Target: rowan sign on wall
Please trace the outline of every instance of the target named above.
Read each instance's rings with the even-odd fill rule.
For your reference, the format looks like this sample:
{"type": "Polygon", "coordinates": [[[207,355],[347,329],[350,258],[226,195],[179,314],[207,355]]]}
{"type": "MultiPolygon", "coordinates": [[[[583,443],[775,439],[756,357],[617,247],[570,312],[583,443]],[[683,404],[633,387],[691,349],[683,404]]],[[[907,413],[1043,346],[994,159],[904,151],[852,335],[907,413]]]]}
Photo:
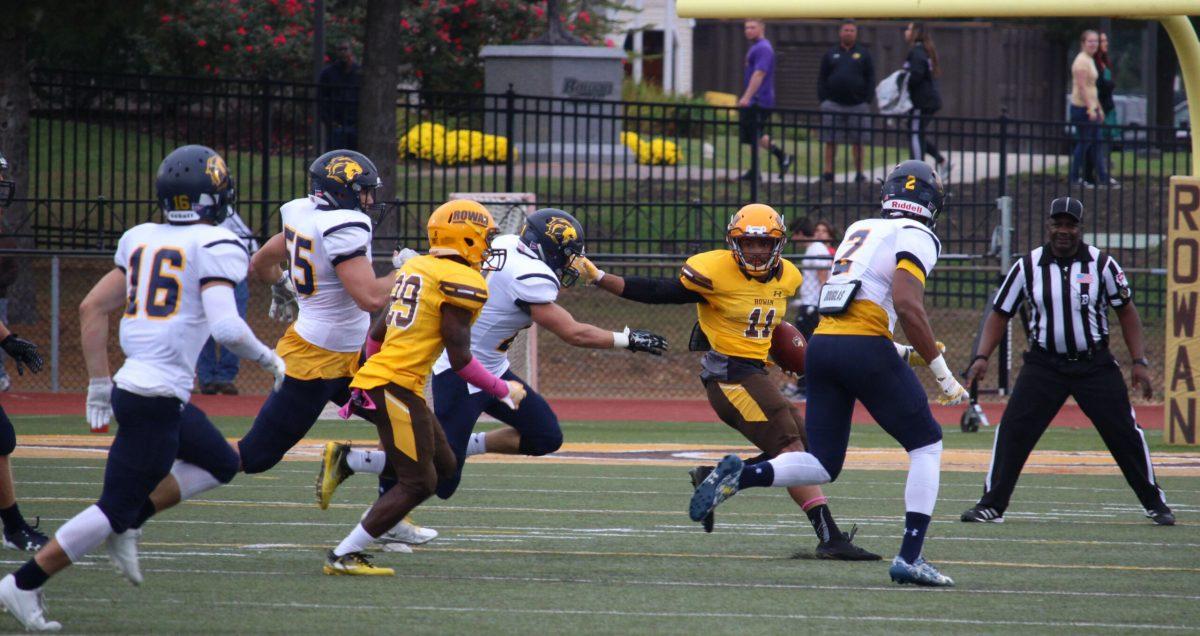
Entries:
{"type": "Polygon", "coordinates": [[[1197,386],[1200,363],[1200,327],[1197,323],[1200,294],[1200,178],[1177,176],[1170,179],[1169,202],[1170,200],[1168,239],[1168,292],[1166,358],[1164,367],[1166,374],[1166,439],[1170,444],[1197,445],[1200,441],[1197,434],[1198,402],[1197,386]]]}

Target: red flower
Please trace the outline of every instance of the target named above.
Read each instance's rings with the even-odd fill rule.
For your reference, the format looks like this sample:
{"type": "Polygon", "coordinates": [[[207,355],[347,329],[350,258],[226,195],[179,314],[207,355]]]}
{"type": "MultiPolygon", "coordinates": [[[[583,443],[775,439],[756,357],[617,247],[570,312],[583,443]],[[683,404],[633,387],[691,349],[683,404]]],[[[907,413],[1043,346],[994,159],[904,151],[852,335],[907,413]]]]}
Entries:
{"type": "Polygon", "coordinates": [[[612,38],[605,38],[604,42],[606,47],[612,48],[615,47],[615,43],[612,38]]]}
{"type": "Polygon", "coordinates": [[[276,36],[272,41],[276,46],[280,46],[286,43],[287,40],[285,36],[281,34],[276,36]]]}
{"type": "Polygon", "coordinates": [[[414,72],[414,73],[417,78],[422,78],[423,76],[423,72],[419,69],[414,72]]]}
{"type": "Polygon", "coordinates": [[[461,9],[459,8],[461,7],[456,6],[452,7],[452,13],[456,14],[460,13],[461,9]]]}
{"type": "Polygon", "coordinates": [[[255,48],[253,45],[247,45],[244,47],[246,52],[254,52],[255,48]]]}
{"type": "Polygon", "coordinates": [[[542,18],[544,13],[543,10],[540,6],[535,6],[534,8],[533,6],[533,11],[537,17],[542,18]]]}
{"type": "Polygon", "coordinates": [[[247,30],[243,26],[239,26],[236,31],[239,36],[244,36],[247,34],[247,30]]]}
{"type": "Polygon", "coordinates": [[[590,24],[591,18],[589,12],[585,10],[581,10],[578,14],[579,19],[586,24],[590,24]]]}
{"type": "Polygon", "coordinates": [[[411,46],[405,46],[403,49],[406,54],[411,54],[413,51],[413,47],[411,46]]]}
{"type": "Polygon", "coordinates": [[[228,51],[231,49],[231,45],[227,43],[222,46],[222,50],[224,51],[228,51]]]}
{"type": "Polygon", "coordinates": [[[169,14],[161,14],[160,19],[161,23],[165,24],[170,22],[172,20],[172,16],[169,14]]]}
{"type": "Polygon", "coordinates": [[[567,24],[566,28],[567,28],[568,31],[572,31],[573,32],[576,28],[574,24],[567,24]]]}
{"type": "Polygon", "coordinates": [[[198,39],[196,43],[198,47],[206,47],[207,43],[205,39],[201,38],[202,39],[198,39]]]}
{"type": "Polygon", "coordinates": [[[401,27],[407,30],[411,30],[411,25],[406,18],[402,18],[401,22],[400,23],[401,27]]]}
{"type": "Polygon", "coordinates": [[[263,26],[263,30],[268,34],[273,32],[273,30],[272,26],[268,24],[264,24],[263,26]]]}

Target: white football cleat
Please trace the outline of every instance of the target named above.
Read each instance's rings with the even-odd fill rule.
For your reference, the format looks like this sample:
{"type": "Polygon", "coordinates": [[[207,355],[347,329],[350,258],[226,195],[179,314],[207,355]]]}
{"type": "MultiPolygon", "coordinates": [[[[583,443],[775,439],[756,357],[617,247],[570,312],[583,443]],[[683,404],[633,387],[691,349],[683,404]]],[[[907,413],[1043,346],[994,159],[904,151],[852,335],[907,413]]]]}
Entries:
{"type": "Polygon", "coordinates": [[[131,528],[120,534],[111,533],[106,540],[106,548],[111,561],[117,572],[123,576],[134,585],[140,585],[143,581],[143,576],[140,570],[138,550],[138,544],[143,530],[131,528]]]}
{"type": "Polygon", "coordinates": [[[46,608],[41,588],[34,590],[22,590],[17,587],[14,575],[10,574],[0,580],[0,606],[15,617],[27,631],[59,631],[62,627],[61,623],[54,621],[47,621],[44,616],[46,608]]]}
{"type": "MultiPolygon", "coordinates": [[[[439,535],[438,531],[420,526],[413,522],[411,516],[407,516],[395,526],[376,539],[376,543],[386,546],[390,544],[419,545],[430,542],[439,535]]],[[[385,551],[408,552],[401,549],[389,550],[385,546],[385,551]]],[[[359,519],[364,519],[369,512],[370,508],[359,519]]]]}

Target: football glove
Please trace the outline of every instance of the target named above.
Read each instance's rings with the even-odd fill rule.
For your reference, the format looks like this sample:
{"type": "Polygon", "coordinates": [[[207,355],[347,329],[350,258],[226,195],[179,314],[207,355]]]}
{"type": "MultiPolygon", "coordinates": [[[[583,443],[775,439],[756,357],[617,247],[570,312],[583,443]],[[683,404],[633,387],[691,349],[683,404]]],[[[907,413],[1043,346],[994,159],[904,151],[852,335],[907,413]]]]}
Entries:
{"type": "Polygon", "coordinates": [[[294,284],[286,269],[280,280],[270,286],[272,296],[269,311],[269,318],[280,322],[291,323],[296,319],[298,312],[298,306],[294,284]]]}
{"type": "Polygon", "coordinates": [[[392,264],[394,269],[399,269],[410,259],[419,255],[419,253],[412,249],[405,247],[394,251],[392,257],[392,264]]]}
{"type": "Polygon", "coordinates": [[[111,398],[113,384],[110,377],[98,377],[89,379],[88,391],[86,401],[86,417],[92,433],[108,433],[108,424],[112,417],[111,398]]]}
{"type": "Polygon", "coordinates": [[[19,375],[23,375],[25,366],[32,372],[37,373],[43,368],[43,360],[38,351],[37,345],[12,333],[0,341],[0,346],[14,361],[19,375]]]}
{"type": "Polygon", "coordinates": [[[929,366],[943,394],[937,398],[937,402],[945,407],[959,404],[969,397],[968,393],[955,377],[948,367],[943,356],[939,355],[936,359],[930,362],[929,366]]]}
{"type": "MultiPolygon", "coordinates": [[[[916,352],[914,347],[897,343],[893,343],[896,349],[898,354],[909,366],[914,368],[921,367],[926,367],[930,365],[920,354],[916,352]]],[[[946,348],[943,342],[937,340],[936,344],[939,354],[943,354],[946,348]]]]}
{"type": "Polygon", "coordinates": [[[626,326],[623,331],[618,333],[625,337],[618,339],[623,341],[623,346],[632,352],[646,352],[660,357],[668,348],[668,342],[664,337],[649,331],[637,329],[632,330],[626,326]]]}
{"type": "Polygon", "coordinates": [[[501,401],[514,411],[518,409],[521,403],[528,393],[522,383],[508,379],[507,383],[509,390],[509,394],[504,398],[501,401]]]}
{"type": "Polygon", "coordinates": [[[274,377],[273,391],[279,391],[285,377],[286,365],[283,359],[273,350],[268,349],[256,362],[266,371],[274,377]]]}
{"type": "Polygon", "coordinates": [[[571,262],[569,268],[578,273],[579,280],[586,285],[592,285],[596,284],[605,276],[605,272],[601,270],[597,267],[585,256],[580,255],[575,257],[571,262]]]}

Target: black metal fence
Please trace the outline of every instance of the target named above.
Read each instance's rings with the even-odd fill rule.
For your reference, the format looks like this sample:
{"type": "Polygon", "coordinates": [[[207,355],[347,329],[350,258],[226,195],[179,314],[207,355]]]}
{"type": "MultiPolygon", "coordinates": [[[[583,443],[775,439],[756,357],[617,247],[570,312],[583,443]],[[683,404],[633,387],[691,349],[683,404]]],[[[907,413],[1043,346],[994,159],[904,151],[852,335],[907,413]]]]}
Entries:
{"type": "MultiPolygon", "coordinates": [[[[904,116],[867,115],[831,127],[818,111],[782,110],[771,113],[763,129],[755,129],[735,109],[689,104],[624,103],[519,96],[397,91],[398,145],[397,160],[397,194],[377,223],[379,247],[422,244],[427,213],[455,192],[530,192],[540,205],[567,208],[584,221],[592,253],[661,262],[720,246],[729,214],[749,200],[774,204],[788,218],[826,218],[841,227],[877,212],[878,182],[892,164],[912,156],[911,120],[904,116]],[[795,157],[785,173],[771,151],[754,152],[741,138],[762,132],[783,155],[795,157]],[[835,161],[825,165],[825,137],[861,141],[861,173],[850,145],[838,142],[835,161]]],[[[34,239],[37,248],[68,250],[110,248],[124,229],[153,217],[153,174],[159,160],[176,144],[204,143],[224,153],[239,186],[239,210],[263,237],[278,230],[277,205],[304,192],[306,164],[322,149],[317,88],[312,84],[121,75],[39,70],[33,73],[34,100],[29,183],[17,202],[31,207],[25,223],[9,232],[34,239]]],[[[1152,311],[1163,306],[1164,220],[1168,176],[1186,173],[1191,163],[1186,130],[1140,127],[1105,127],[1103,153],[1120,188],[1068,184],[1077,131],[1064,122],[934,117],[927,132],[947,160],[948,210],[937,227],[948,260],[931,291],[940,304],[973,307],[989,294],[997,274],[997,198],[1011,197],[1014,213],[1012,248],[1020,254],[1041,242],[1043,213],[1049,199],[1069,193],[1085,201],[1088,240],[1115,253],[1134,278],[1140,304],[1152,311]]]]}

